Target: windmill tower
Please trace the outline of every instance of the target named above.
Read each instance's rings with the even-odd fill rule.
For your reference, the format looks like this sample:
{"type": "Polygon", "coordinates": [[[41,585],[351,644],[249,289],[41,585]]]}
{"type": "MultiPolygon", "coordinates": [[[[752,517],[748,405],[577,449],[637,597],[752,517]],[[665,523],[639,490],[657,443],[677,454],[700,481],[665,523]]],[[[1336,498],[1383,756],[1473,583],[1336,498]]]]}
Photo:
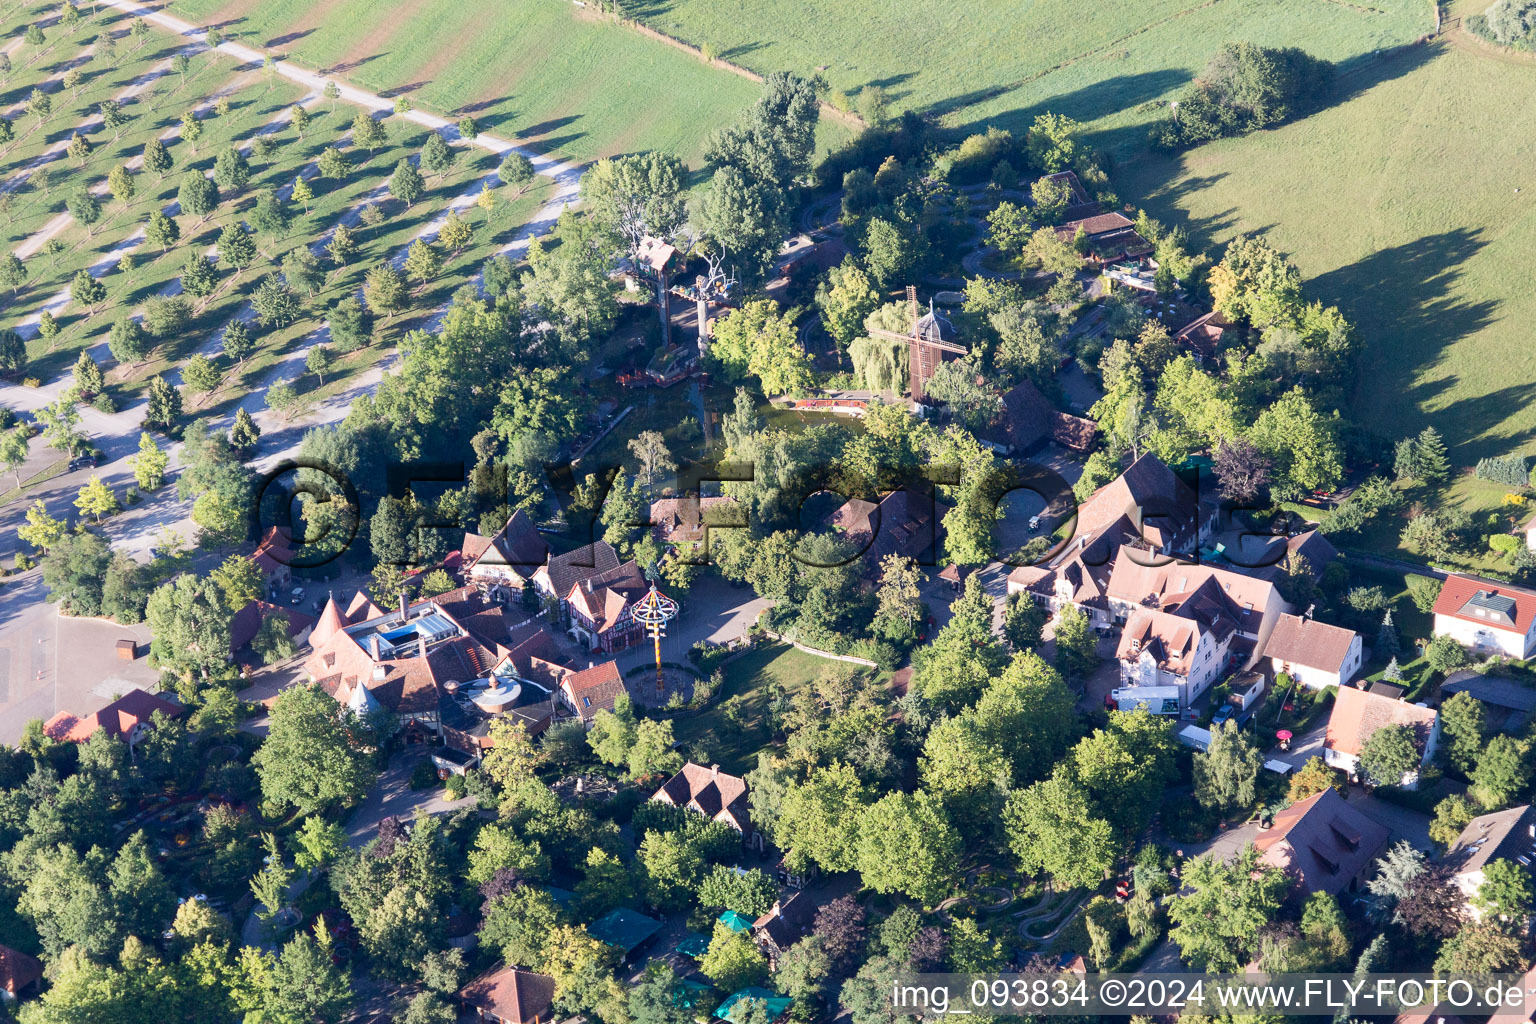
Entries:
{"type": "Polygon", "coordinates": [[[871,331],[871,335],[908,343],[909,349],[909,391],[914,402],[923,402],[925,385],[947,356],[964,357],[969,350],[955,342],[955,329],[949,320],[934,310],[931,301],[927,315],[921,315],[915,287],[908,285],[907,293],[910,310],[911,325],[906,335],[878,329],[871,331]]]}

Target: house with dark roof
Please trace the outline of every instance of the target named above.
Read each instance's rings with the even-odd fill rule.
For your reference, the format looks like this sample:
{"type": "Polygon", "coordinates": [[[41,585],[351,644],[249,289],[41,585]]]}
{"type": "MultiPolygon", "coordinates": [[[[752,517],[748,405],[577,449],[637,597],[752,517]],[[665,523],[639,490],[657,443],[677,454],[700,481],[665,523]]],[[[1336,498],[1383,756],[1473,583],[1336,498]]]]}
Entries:
{"type": "Polygon", "coordinates": [[[1283,672],[1312,690],[1350,682],[1361,666],[1363,653],[1362,638],[1355,631],[1286,613],[1279,616],[1264,652],[1276,674],[1283,672]]]}
{"type": "MultiPolygon", "coordinates": [[[[1443,861],[1453,867],[1455,883],[1469,902],[1476,894],[1484,881],[1486,867],[1494,860],[1505,860],[1519,865],[1528,870],[1536,870],[1536,815],[1530,805],[1521,805],[1473,818],[1446,852],[1443,861]]],[[[1479,911],[1468,902],[1467,910],[1476,918],[1479,911]]]]}
{"type": "Polygon", "coordinates": [[[521,970],[504,964],[478,977],[458,991],[458,1002],[478,1020],[502,1024],[547,1024],[559,1018],[553,1008],[555,982],[553,977],[521,970]]]}
{"type": "Polygon", "coordinates": [[[14,1003],[23,996],[35,993],[44,974],[44,965],[39,959],[4,945],[0,945],[0,1002],[14,1003]]]}
{"type": "Polygon", "coordinates": [[[1260,832],[1254,843],[1260,854],[1260,862],[1285,872],[1306,897],[1320,891],[1335,895],[1360,888],[1373,869],[1374,861],[1386,846],[1390,832],[1346,802],[1335,789],[1330,787],[1277,813],[1271,826],[1260,832]]]}
{"type": "Polygon", "coordinates": [[[1408,789],[1416,789],[1422,768],[1430,763],[1437,748],[1440,730],[1438,713],[1434,709],[1387,697],[1350,686],[1340,686],[1325,731],[1324,760],[1329,766],[1339,769],[1354,777],[1359,774],[1359,755],[1372,735],[1386,726],[1402,726],[1410,729],[1415,747],[1420,753],[1420,765],[1405,772],[1401,780],[1377,780],[1385,784],[1396,784],[1408,789]]]}
{"type": "Polygon", "coordinates": [[[230,650],[236,661],[243,661],[242,654],[258,633],[265,619],[274,615],[282,616],[289,636],[297,642],[318,623],[316,619],[296,609],[253,599],[234,615],[230,623],[230,650]]]}
{"type": "Polygon", "coordinates": [[[690,761],[653,794],[651,801],[684,808],[700,814],[710,820],[724,823],[746,836],[754,835],[748,809],[748,786],[744,779],[721,771],[717,764],[706,767],[690,761]]]}
{"type": "Polygon", "coordinates": [[[566,675],[560,680],[556,693],[556,698],[565,711],[582,721],[589,729],[599,711],[612,711],[619,696],[628,694],[616,663],[608,661],[566,675]]]}
{"type": "Polygon", "coordinates": [[[659,542],[675,546],[688,546],[702,543],[706,540],[708,527],[733,527],[746,525],[745,512],[735,499],[727,496],[693,496],[658,499],[650,504],[649,518],[653,532],[659,542]]]}
{"type": "Polygon", "coordinates": [[[1058,238],[1073,245],[1080,234],[1087,240],[1086,259],[1099,266],[1136,261],[1151,254],[1154,247],[1135,230],[1134,222],[1119,212],[1109,211],[1063,221],[1054,229],[1058,238]]]}
{"type": "Polygon", "coordinates": [[[880,563],[886,556],[894,554],[914,559],[921,565],[935,565],[940,544],[942,518],[950,509],[930,494],[924,494],[905,488],[898,488],[887,493],[878,503],[856,498],[847,501],[827,518],[826,524],[861,552],[862,572],[867,577],[878,576],[880,563]]]}
{"type": "Polygon", "coordinates": [[[1193,559],[1215,530],[1218,510],[1214,503],[1202,502],[1196,492],[1150,452],[1139,457],[1111,482],[1098,489],[1079,507],[1073,540],[1059,561],[1077,552],[1090,553],[1092,561],[1107,561],[1121,545],[1136,547],[1162,555],[1193,559]]]}
{"type": "Polygon", "coordinates": [[[184,706],[136,687],[91,715],[80,717],[68,711],[60,711],[44,724],[43,731],[49,738],[59,742],[84,742],[99,731],[104,731],[113,738],[123,740],[132,750],[153,724],[153,716],[157,713],[176,719],[184,710],[184,706]]]}
{"type": "Polygon", "coordinates": [[[1452,573],[1446,579],[1434,606],[1434,636],[1447,635],[1476,652],[1487,654],[1501,654],[1519,660],[1529,659],[1536,650],[1536,592],[1507,584],[1498,584],[1452,573]]]}
{"type": "Polygon", "coordinates": [[[558,555],[552,555],[544,565],[535,570],[530,580],[541,594],[563,602],[573,586],[584,580],[610,572],[622,565],[617,553],[607,542],[599,540],[558,555]]]}
{"type": "Polygon", "coordinates": [[[488,538],[466,531],[460,551],[464,580],[505,602],[513,591],[521,591],[535,573],[548,560],[549,550],[530,518],[519,508],[496,533],[488,538]]]}
{"type": "Polygon", "coordinates": [[[776,967],[781,956],[811,929],[816,909],[810,898],[804,892],[795,892],[786,899],[781,898],[765,913],[752,923],[752,935],[755,942],[768,958],[770,967],[776,967]]]}
{"type": "Polygon", "coordinates": [[[998,415],[976,436],[979,441],[1003,455],[1026,455],[1051,441],[1075,451],[1086,451],[1091,447],[1097,435],[1097,423],[1056,410],[1031,381],[1025,380],[1002,395],[998,415]]]}
{"type": "Polygon", "coordinates": [[[1190,353],[1201,363],[1217,356],[1224,333],[1234,325],[1219,312],[1213,311],[1201,315],[1173,332],[1173,339],[1181,348],[1190,353]]]}

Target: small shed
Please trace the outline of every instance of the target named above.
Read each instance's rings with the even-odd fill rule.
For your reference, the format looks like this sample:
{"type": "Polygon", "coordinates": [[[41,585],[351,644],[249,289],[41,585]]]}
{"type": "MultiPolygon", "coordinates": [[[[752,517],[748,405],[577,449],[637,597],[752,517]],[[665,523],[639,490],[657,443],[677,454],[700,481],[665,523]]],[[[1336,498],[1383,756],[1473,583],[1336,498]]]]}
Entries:
{"type": "Polygon", "coordinates": [[[662,922],[627,908],[618,908],[588,926],[588,934],[597,939],[622,951],[625,959],[662,929],[662,922]]]}
{"type": "Polygon", "coordinates": [[[116,650],[117,656],[120,660],[131,661],[135,660],[137,656],[137,641],[132,638],[123,638],[116,641],[116,650]]]}

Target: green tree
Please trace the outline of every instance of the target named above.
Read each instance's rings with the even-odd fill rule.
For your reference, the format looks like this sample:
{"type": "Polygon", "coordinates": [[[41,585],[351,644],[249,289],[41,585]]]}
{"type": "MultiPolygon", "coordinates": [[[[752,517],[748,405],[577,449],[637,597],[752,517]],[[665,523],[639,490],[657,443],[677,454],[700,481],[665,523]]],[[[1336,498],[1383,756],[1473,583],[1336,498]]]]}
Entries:
{"type": "Polygon", "coordinates": [[[67,524],[50,516],[42,500],[36,500],[26,513],[26,524],[17,528],[17,534],[20,539],[45,552],[50,551],[62,541],[68,532],[67,524]]]}
{"type": "Polygon", "coordinates": [[[1169,903],[1170,937],[1177,944],[1186,963],[1202,971],[1238,971],[1250,960],[1257,947],[1259,934],[1276,918],[1286,881],[1279,871],[1260,864],[1257,850],[1249,843],[1232,863],[1208,854],[1185,863],[1182,875],[1184,890],[1169,903]]]}
{"type": "Polygon", "coordinates": [[[1058,769],[1051,777],[1009,795],[1002,817],[1009,846],[1026,871],[1046,873],[1059,890],[1096,885],[1104,879],[1121,851],[1110,823],[1097,816],[1086,788],[1065,769],[1058,769]]]}
{"type": "Polygon", "coordinates": [[[385,127],[366,110],[361,110],[353,118],[351,129],[353,145],[369,150],[370,155],[387,140],[385,127]]]}
{"type": "Polygon", "coordinates": [[[22,260],[14,253],[10,253],[0,261],[0,287],[10,287],[14,296],[25,283],[27,278],[27,270],[22,260]]]}
{"type": "Polygon", "coordinates": [[[254,449],[260,438],[261,432],[248,410],[242,407],[237,410],[235,418],[230,431],[229,440],[232,447],[241,452],[248,452],[254,449]]]}
{"type": "Polygon", "coordinates": [[[17,490],[21,487],[20,471],[29,456],[28,438],[19,426],[0,434],[0,464],[14,475],[17,490]]]}
{"type": "Polygon", "coordinates": [[[1469,776],[1473,785],[1469,793],[1485,810],[1496,810],[1507,806],[1530,785],[1530,742],[1501,733],[1490,740],[1469,776]]]}
{"type": "Polygon", "coordinates": [[[1477,816],[1478,812],[1471,801],[1461,794],[1451,794],[1443,799],[1435,806],[1434,815],[1428,830],[1431,839],[1445,848],[1449,848],[1457,839],[1465,827],[1477,816]]]}
{"type": "Polygon", "coordinates": [[[87,315],[94,315],[96,308],[106,297],[106,288],[99,280],[92,276],[88,270],[82,269],[73,278],[70,290],[71,298],[78,304],[87,308],[87,315]]]}
{"type": "Polygon", "coordinates": [[[363,290],[363,295],[369,309],[376,315],[391,317],[408,305],[408,292],[404,278],[396,269],[387,263],[382,263],[369,271],[363,290]]]}
{"type": "Polygon", "coordinates": [[[1053,631],[1056,648],[1056,666],[1069,682],[1085,678],[1099,664],[1096,649],[1097,640],[1087,615],[1074,606],[1065,606],[1058,612],[1053,631]]]}
{"type": "Polygon", "coordinates": [[[268,737],[252,758],[266,801],[280,806],[293,805],[308,814],[338,803],[349,804],[361,799],[377,777],[365,754],[353,747],[342,723],[338,704],[317,686],[299,686],[283,691],[272,704],[268,737]]]}
{"type": "Polygon", "coordinates": [[[1536,905],[1536,885],[1532,881],[1529,871],[1517,863],[1498,857],[1486,864],[1483,870],[1483,879],[1471,901],[1473,906],[1494,920],[1521,932],[1536,905]]]}
{"type": "Polygon", "coordinates": [[[1467,660],[1466,650],[1454,638],[1446,634],[1432,637],[1425,649],[1425,660],[1433,670],[1444,675],[1465,664],[1467,660]]]}
{"type": "Polygon", "coordinates": [[[733,311],[716,324],[709,356],[718,361],[727,377],[739,379],[749,373],[759,376],[764,392],[772,395],[803,392],[811,383],[810,360],[800,348],[792,321],[780,315],[776,304],[769,299],[749,303],[733,311]]]}
{"type": "Polygon", "coordinates": [[[1405,775],[1418,769],[1421,758],[1411,728],[1400,725],[1385,725],[1371,734],[1360,748],[1359,764],[1363,773],[1373,784],[1393,786],[1402,784],[1405,775]]]}
{"type": "Polygon", "coordinates": [[[163,432],[169,430],[181,416],[182,406],[180,391],[160,374],[150,380],[144,418],[143,422],[145,426],[159,429],[163,432]]]}
{"type": "Polygon", "coordinates": [[[1258,774],[1264,760],[1261,751],[1238,730],[1234,721],[1230,720],[1213,728],[1211,741],[1207,751],[1194,754],[1194,781],[1196,798],[1202,806],[1224,811],[1247,809],[1255,800],[1258,774]]]}
{"type": "Polygon", "coordinates": [[[519,196],[531,185],[535,176],[535,169],[530,159],[519,152],[510,152],[503,159],[497,169],[498,180],[515,191],[519,196]]]}
{"type": "Polygon", "coordinates": [[[181,212],[199,218],[199,225],[217,208],[219,201],[218,186],[198,170],[190,170],[184,176],[178,191],[178,201],[181,212]]]}
{"type": "Polygon", "coordinates": [[[1440,707],[1440,724],[1445,743],[1442,749],[1448,763],[1459,772],[1466,773],[1472,770],[1482,750],[1486,725],[1486,715],[1483,703],[1464,691],[1452,695],[1440,707]]]}
{"type": "Polygon", "coordinates": [[[403,266],[405,273],[421,286],[435,278],[441,272],[442,264],[441,256],[434,247],[424,239],[418,238],[410,244],[403,266]]]}
{"type": "Polygon", "coordinates": [[[857,866],[865,885],[880,893],[901,892],[930,908],[955,891],[955,867],[962,859],[963,839],[953,826],[940,798],[922,791],[915,794],[891,792],[866,810],[858,827],[857,866]]]}
{"type": "Polygon", "coordinates": [[[734,992],[745,987],[762,984],[768,977],[768,966],[766,958],[746,932],[737,932],[717,922],[708,948],[699,961],[699,970],[723,991],[734,992]]]}
{"type": "Polygon", "coordinates": [[[153,210],[149,215],[145,230],[147,244],[159,246],[163,254],[180,239],[180,229],[176,220],[160,210],[153,210]]]}
{"type": "Polygon", "coordinates": [[[142,165],[145,170],[157,174],[159,180],[163,182],[165,175],[173,166],[173,161],[163,143],[158,136],[151,138],[144,146],[142,154],[142,165]]]}
{"type": "Polygon", "coordinates": [[[233,193],[240,193],[250,181],[251,171],[249,164],[243,152],[238,147],[230,146],[221,151],[216,159],[213,171],[214,180],[222,190],[233,193]]]}
{"type": "Polygon", "coordinates": [[[425,183],[420,173],[408,158],[403,158],[398,162],[389,182],[390,195],[405,203],[409,209],[416,201],[421,198],[425,190],[425,183]]]}
{"type": "Polygon", "coordinates": [[[81,487],[74,503],[83,515],[90,515],[98,524],[104,516],[112,515],[121,510],[121,506],[113,490],[101,481],[99,477],[93,474],[89,482],[81,487]]]}
{"type": "Polygon", "coordinates": [[[148,432],[141,432],[138,451],[131,461],[136,484],[144,492],[157,490],[164,484],[165,472],[169,463],[169,457],[157,444],[148,432]]]}
{"type": "Polygon", "coordinates": [[[871,795],[850,765],[835,763],[827,767],[813,769],[804,782],[790,785],[785,792],[773,833],[774,842],[785,851],[789,863],[800,870],[813,862],[826,871],[843,871],[858,868],[858,824],[871,795]]]}

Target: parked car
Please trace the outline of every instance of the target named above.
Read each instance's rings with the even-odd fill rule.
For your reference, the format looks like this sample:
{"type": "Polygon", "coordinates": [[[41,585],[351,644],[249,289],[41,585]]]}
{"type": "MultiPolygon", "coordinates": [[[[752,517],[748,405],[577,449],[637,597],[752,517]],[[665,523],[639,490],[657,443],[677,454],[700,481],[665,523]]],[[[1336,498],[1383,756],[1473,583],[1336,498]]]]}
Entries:
{"type": "Polygon", "coordinates": [[[1218,709],[1212,717],[1211,722],[1213,726],[1220,725],[1229,719],[1235,714],[1236,710],[1235,706],[1229,703],[1225,703],[1218,709]]]}
{"type": "Polygon", "coordinates": [[[298,606],[304,598],[305,594],[304,588],[300,587],[294,587],[290,594],[290,603],[295,606],[298,606]]]}

